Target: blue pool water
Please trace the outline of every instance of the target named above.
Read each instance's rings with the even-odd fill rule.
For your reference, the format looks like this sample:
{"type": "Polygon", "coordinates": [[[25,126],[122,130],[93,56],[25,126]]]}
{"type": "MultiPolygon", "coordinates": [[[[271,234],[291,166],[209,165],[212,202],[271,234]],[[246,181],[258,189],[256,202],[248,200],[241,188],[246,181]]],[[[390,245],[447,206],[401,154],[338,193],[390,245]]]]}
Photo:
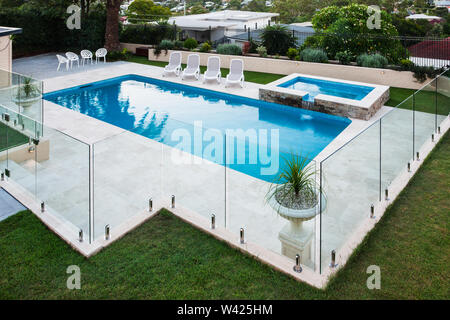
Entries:
{"type": "Polygon", "coordinates": [[[323,94],[356,100],[361,100],[374,89],[373,87],[351,84],[305,77],[297,77],[277,86],[281,87],[303,91],[308,92],[308,95],[303,98],[307,101],[313,102],[315,97],[319,94],[323,94]]]}
{"type": "Polygon", "coordinates": [[[163,143],[175,147],[266,181],[272,181],[284,163],[285,159],[295,154],[312,159],[352,122],[345,118],[218,92],[135,75],[128,75],[116,78],[45,94],[44,99],[163,143]],[[180,146],[179,133],[188,132],[192,136],[190,149],[186,151],[186,145],[180,146]],[[250,135],[236,138],[229,130],[241,129],[250,135]],[[199,133],[204,136],[201,148],[195,148],[199,133]],[[211,152],[211,142],[224,141],[223,145],[217,144],[211,152]],[[245,148],[245,156],[237,149],[240,142],[245,148]],[[278,169],[274,163],[280,164],[278,169]]]}

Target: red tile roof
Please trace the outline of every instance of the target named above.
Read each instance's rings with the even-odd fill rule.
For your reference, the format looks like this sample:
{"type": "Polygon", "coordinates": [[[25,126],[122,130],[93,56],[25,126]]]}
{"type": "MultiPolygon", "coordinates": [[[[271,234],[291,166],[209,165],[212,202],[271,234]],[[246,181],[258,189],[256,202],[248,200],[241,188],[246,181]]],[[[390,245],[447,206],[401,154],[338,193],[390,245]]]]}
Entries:
{"type": "Polygon", "coordinates": [[[420,57],[438,59],[450,60],[450,37],[442,40],[426,40],[411,46],[408,49],[412,57],[420,57]]]}

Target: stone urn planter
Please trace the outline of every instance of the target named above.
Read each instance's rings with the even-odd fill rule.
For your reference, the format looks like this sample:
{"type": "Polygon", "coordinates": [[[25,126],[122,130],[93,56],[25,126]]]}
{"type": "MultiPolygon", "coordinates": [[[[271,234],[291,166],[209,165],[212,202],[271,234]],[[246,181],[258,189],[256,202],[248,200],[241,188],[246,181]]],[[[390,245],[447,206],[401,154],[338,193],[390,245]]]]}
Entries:
{"type": "Polygon", "coordinates": [[[35,103],[39,101],[41,98],[40,94],[39,96],[31,97],[21,97],[15,96],[12,98],[13,102],[19,106],[24,107],[22,108],[27,108],[31,106],[35,103]]]}
{"type": "Polygon", "coordinates": [[[22,85],[17,86],[12,98],[12,101],[19,106],[24,107],[22,108],[27,108],[31,106],[35,103],[39,101],[42,97],[41,91],[37,85],[33,83],[33,78],[25,78],[22,85]]]}
{"type": "MultiPolygon", "coordinates": [[[[270,196],[269,204],[280,216],[288,221],[288,222],[279,233],[278,237],[282,246],[282,254],[294,260],[299,253],[303,264],[307,263],[311,261],[311,245],[314,233],[313,226],[305,226],[304,222],[312,219],[319,213],[320,209],[319,195],[317,193],[315,203],[310,208],[295,209],[287,207],[278,202],[275,193],[280,189],[276,188],[273,190],[274,196],[270,196]]],[[[326,206],[326,200],[322,193],[322,212],[326,206]]]]}
{"type": "Polygon", "coordinates": [[[320,203],[322,203],[322,211],[326,205],[325,198],[317,184],[316,178],[317,172],[315,168],[315,163],[308,158],[293,154],[289,159],[285,159],[285,163],[281,166],[278,174],[267,194],[267,203],[283,218],[288,220],[288,224],[280,231],[278,237],[281,243],[281,248],[282,254],[294,260],[297,254],[300,256],[302,264],[311,265],[311,245],[314,233],[314,227],[303,222],[313,219],[319,212],[320,203]],[[323,197],[319,200],[320,195],[323,197]]]}

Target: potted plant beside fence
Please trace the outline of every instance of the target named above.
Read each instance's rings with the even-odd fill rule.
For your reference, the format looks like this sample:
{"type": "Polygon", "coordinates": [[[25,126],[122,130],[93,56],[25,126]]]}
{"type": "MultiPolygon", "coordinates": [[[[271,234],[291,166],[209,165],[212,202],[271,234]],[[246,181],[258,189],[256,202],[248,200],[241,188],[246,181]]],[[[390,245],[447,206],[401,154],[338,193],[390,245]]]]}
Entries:
{"type": "Polygon", "coordinates": [[[16,104],[25,108],[29,107],[41,99],[42,95],[40,88],[35,84],[33,79],[29,77],[25,77],[23,80],[23,83],[17,86],[17,91],[13,95],[13,100],[16,104]]]}
{"type": "Polygon", "coordinates": [[[279,237],[282,247],[282,254],[294,260],[297,254],[299,254],[303,263],[307,264],[311,259],[311,245],[314,233],[312,226],[305,226],[303,222],[313,219],[319,212],[320,201],[319,200],[320,194],[322,194],[322,211],[325,207],[326,203],[325,198],[321,192],[316,180],[316,170],[314,164],[304,157],[293,155],[290,158],[285,160],[284,166],[280,171],[270,188],[267,194],[267,202],[280,216],[289,221],[287,225],[279,232],[279,237]]]}

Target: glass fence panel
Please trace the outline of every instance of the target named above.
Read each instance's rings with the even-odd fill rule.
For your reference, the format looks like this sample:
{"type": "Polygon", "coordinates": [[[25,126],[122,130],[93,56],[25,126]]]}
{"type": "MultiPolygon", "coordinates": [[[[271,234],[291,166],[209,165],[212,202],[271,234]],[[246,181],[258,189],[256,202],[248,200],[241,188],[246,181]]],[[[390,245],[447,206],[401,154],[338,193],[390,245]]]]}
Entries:
{"type": "Polygon", "coordinates": [[[378,120],[367,129],[321,163],[321,186],[323,193],[321,209],[321,245],[320,249],[321,273],[330,265],[332,249],[337,252],[336,259],[339,264],[339,251],[365,219],[369,219],[371,205],[379,201],[380,197],[380,124],[378,120]]]}
{"type": "Polygon", "coordinates": [[[387,189],[395,178],[401,173],[406,172],[408,163],[412,161],[414,155],[413,148],[413,112],[410,107],[412,104],[412,97],[409,97],[399,105],[393,109],[381,119],[381,189],[383,193],[387,189]]]}
{"type": "Polygon", "coordinates": [[[18,100],[16,94],[21,81],[20,75],[2,70],[0,70],[0,105],[19,113],[19,107],[18,100]]]}
{"type": "Polygon", "coordinates": [[[435,81],[432,81],[414,94],[414,140],[415,152],[419,151],[425,142],[431,141],[431,135],[436,131],[436,92],[435,81]]]}
{"type": "Polygon", "coordinates": [[[437,126],[439,126],[445,119],[449,117],[450,113],[450,70],[437,78],[437,111],[436,115],[437,121],[437,126]]]}
{"type": "Polygon", "coordinates": [[[36,168],[37,164],[36,157],[36,151],[37,147],[35,143],[37,138],[35,129],[37,125],[36,122],[26,117],[4,107],[0,107],[0,111],[2,115],[0,125],[1,143],[0,150],[0,164],[1,169],[9,179],[13,180],[22,191],[32,196],[36,196],[36,183],[37,177],[36,168]]]}
{"type": "Polygon", "coordinates": [[[12,128],[25,135],[29,136],[33,138],[39,137],[41,131],[40,129],[42,125],[34,120],[25,115],[18,113],[15,111],[0,105],[0,111],[2,118],[3,123],[8,125],[12,128]]]}
{"type": "MultiPolygon", "coordinates": [[[[137,215],[149,211],[149,200],[152,199],[155,207],[161,199],[161,173],[162,145],[156,141],[135,133],[126,131],[95,143],[93,147],[94,175],[94,236],[96,240],[104,237],[105,227],[109,225],[111,234],[119,227],[123,226],[137,215]]],[[[147,130],[152,131],[158,126],[156,118],[152,123],[148,124],[147,130]]]]}
{"type": "Polygon", "coordinates": [[[61,220],[66,228],[70,229],[70,235],[65,236],[77,238],[79,230],[83,231],[84,239],[88,240],[90,228],[89,218],[90,206],[90,176],[89,145],[84,143],[50,127],[45,126],[44,131],[44,135],[40,137],[38,145],[36,147],[36,168],[38,176],[37,185],[37,198],[45,203],[46,211],[61,220]]]}
{"type": "Polygon", "coordinates": [[[261,130],[249,131],[228,131],[226,137],[227,187],[227,205],[226,226],[229,231],[236,235],[236,241],[240,241],[241,227],[244,232],[244,241],[253,243],[291,259],[293,264],[297,253],[300,257],[302,266],[315,269],[316,230],[315,226],[316,216],[318,212],[318,202],[314,195],[316,176],[316,163],[304,155],[279,149],[279,143],[270,130],[266,132],[261,130]],[[287,176],[291,174],[298,177],[301,172],[307,173],[311,186],[312,193],[296,192],[287,176]]]}
{"type": "Polygon", "coordinates": [[[43,82],[27,76],[0,70],[0,105],[1,105],[17,113],[27,116],[32,119],[41,123],[43,120],[43,103],[42,99],[43,87],[43,82]]]}
{"type": "Polygon", "coordinates": [[[170,119],[166,123],[164,132],[158,136],[163,146],[163,178],[163,199],[170,200],[174,194],[176,205],[194,211],[210,221],[212,215],[215,214],[215,223],[219,226],[225,226],[225,156],[224,147],[225,139],[222,131],[215,128],[206,128],[201,121],[184,122],[170,119]]]}

